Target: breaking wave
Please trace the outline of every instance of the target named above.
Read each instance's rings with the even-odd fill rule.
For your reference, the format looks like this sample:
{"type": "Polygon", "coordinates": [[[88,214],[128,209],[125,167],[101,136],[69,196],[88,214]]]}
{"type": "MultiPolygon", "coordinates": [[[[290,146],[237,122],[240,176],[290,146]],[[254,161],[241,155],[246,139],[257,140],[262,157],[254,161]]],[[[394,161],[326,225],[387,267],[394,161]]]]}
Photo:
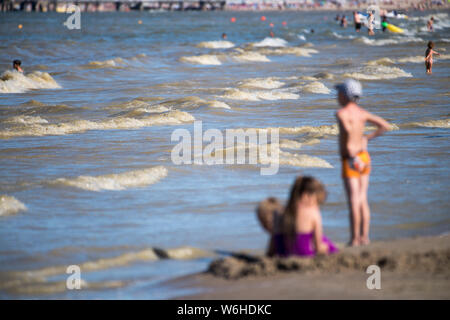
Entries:
{"type": "Polygon", "coordinates": [[[197,47],[201,48],[216,49],[223,49],[232,48],[235,46],[232,42],[228,41],[208,41],[206,42],[202,42],[197,45],[197,47]]]}
{"type": "Polygon", "coordinates": [[[408,127],[418,127],[437,128],[450,128],[450,119],[445,119],[443,120],[432,120],[421,122],[414,122],[403,125],[403,126],[408,127]]]}
{"type": "Polygon", "coordinates": [[[0,216],[4,216],[11,215],[18,213],[18,212],[27,210],[26,206],[21,202],[12,196],[2,195],[0,197],[0,216]]]}
{"type": "Polygon", "coordinates": [[[257,52],[248,52],[240,51],[240,53],[232,56],[233,59],[239,62],[270,62],[270,59],[268,58],[264,55],[257,52]]]}
{"type": "Polygon", "coordinates": [[[314,81],[303,86],[302,91],[304,92],[320,94],[330,94],[331,91],[322,83],[317,81],[314,81]]]}
{"type": "Polygon", "coordinates": [[[192,64],[207,65],[220,65],[222,64],[218,57],[215,55],[200,55],[198,56],[185,56],[180,58],[180,61],[183,62],[192,64]]]}
{"type": "Polygon", "coordinates": [[[8,70],[3,73],[0,77],[0,93],[23,93],[35,89],[60,89],[61,87],[49,74],[45,72],[35,71],[26,75],[16,71],[12,71],[8,70]]]}
{"type": "Polygon", "coordinates": [[[159,125],[176,125],[194,121],[195,119],[193,116],[186,112],[175,110],[166,113],[156,114],[139,119],[126,117],[118,117],[101,121],[77,120],[54,124],[29,124],[25,126],[17,126],[0,131],[0,138],[6,139],[10,138],[26,136],[36,136],[61,135],[79,133],[91,130],[113,130],[120,129],[125,130],[136,129],[144,127],[159,125]]]}
{"type": "Polygon", "coordinates": [[[268,37],[263,40],[259,42],[251,44],[254,46],[257,47],[286,47],[288,43],[287,42],[286,40],[279,38],[268,38],[268,37]]]}
{"type": "Polygon", "coordinates": [[[312,54],[315,54],[319,52],[318,50],[310,48],[300,47],[282,47],[284,48],[268,49],[264,49],[260,50],[263,54],[270,55],[292,55],[306,57],[311,57],[312,54]]]}
{"type": "Polygon", "coordinates": [[[126,64],[125,60],[123,58],[117,57],[119,58],[110,59],[102,61],[91,61],[86,65],[82,67],[91,69],[101,68],[105,68],[118,67],[122,66],[126,64]]]}
{"type": "Polygon", "coordinates": [[[367,66],[360,72],[346,73],[342,76],[346,77],[353,78],[360,80],[375,80],[394,79],[404,77],[412,77],[412,73],[408,73],[401,69],[396,67],[390,67],[379,65],[375,66],[367,66]]]}
{"type": "Polygon", "coordinates": [[[364,36],[363,37],[353,40],[353,41],[366,44],[372,46],[382,46],[396,44],[402,44],[411,42],[422,43],[424,40],[418,37],[398,37],[387,39],[370,39],[364,36]]]}
{"type": "Polygon", "coordinates": [[[228,89],[222,97],[226,99],[246,101],[256,101],[267,100],[271,101],[280,100],[294,100],[299,98],[300,96],[297,94],[286,92],[264,91],[254,91],[250,92],[237,89],[228,89]]]}
{"type": "Polygon", "coordinates": [[[276,89],[281,87],[285,84],[283,82],[276,80],[272,78],[255,78],[251,79],[247,79],[241,82],[239,86],[239,87],[244,88],[251,88],[270,89],[276,89]]]}
{"type": "Polygon", "coordinates": [[[386,58],[382,58],[375,60],[370,61],[366,63],[367,65],[372,66],[379,66],[379,65],[383,66],[387,66],[395,64],[395,63],[392,59],[388,58],[384,57],[386,58]]]}
{"type": "Polygon", "coordinates": [[[139,170],[125,172],[117,174],[111,174],[99,176],[80,176],[76,178],[60,178],[50,182],[48,184],[62,185],[90,191],[119,190],[123,190],[131,188],[141,187],[153,184],[166,177],[169,171],[164,167],[158,166],[150,168],[139,170]]]}

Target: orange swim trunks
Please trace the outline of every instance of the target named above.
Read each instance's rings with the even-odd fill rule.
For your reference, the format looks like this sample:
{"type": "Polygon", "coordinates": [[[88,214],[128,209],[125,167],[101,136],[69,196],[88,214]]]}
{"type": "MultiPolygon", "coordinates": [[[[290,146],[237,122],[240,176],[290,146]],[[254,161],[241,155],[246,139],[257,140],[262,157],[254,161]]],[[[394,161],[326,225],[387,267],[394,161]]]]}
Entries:
{"type": "Polygon", "coordinates": [[[344,178],[358,178],[363,175],[369,175],[371,168],[371,161],[369,153],[366,151],[360,151],[355,157],[351,158],[347,158],[343,159],[342,164],[342,174],[344,178]]]}

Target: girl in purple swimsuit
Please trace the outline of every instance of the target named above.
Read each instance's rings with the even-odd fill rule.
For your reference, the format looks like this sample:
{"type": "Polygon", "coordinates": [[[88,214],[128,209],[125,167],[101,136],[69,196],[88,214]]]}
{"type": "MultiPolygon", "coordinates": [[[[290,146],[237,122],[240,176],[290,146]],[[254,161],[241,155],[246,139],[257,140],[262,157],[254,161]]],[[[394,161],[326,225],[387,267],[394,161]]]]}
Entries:
{"type": "Polygon", "coordinates": [[[334,253],[338,251],[335,245],[323,235],[322,221],[319,206],[325,201],[326,193],[324,186],[319,181],[314,178],[306,176],[297,178],[292,186],[289,201],[283,214],[279,225],[275,227],[273,239],[276,254],[280,256],[288,256],[292,255],[305,256],[313,256],[318,253],[323,254],[334,253]]]}

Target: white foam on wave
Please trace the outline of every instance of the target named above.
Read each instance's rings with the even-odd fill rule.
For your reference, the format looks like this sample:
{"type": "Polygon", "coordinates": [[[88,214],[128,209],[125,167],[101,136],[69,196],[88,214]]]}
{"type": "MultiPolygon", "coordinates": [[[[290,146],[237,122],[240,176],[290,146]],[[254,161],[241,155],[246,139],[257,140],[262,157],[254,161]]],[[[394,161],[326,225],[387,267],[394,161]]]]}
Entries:
{"type": "Polygon", "coordinates": [[[2,122],[8,124],[20,124],[24,125],[35,124],[45,124],[49,122],[45,119],[38,116],[31,116],[23,115],[21,116],[17,116],[3,120],[2,122]]]}
{"type": "MultiPolygon", "coordinates": [[[[278,143],[259,144],[245,143],[239,143],[232,147],[222,149],[214,150],[211,156],[218,152],[223,156],[227,158],[237,155],[237,150],[244,150],[250,154],[253,153],[257,158],[257,163],[264,165],[278,164],[279,165],[292,166],[306,168],[333,168],[333,166],[325,160],[304,154],[293,153],[281,150],[282,149],[300,149],[302,144],[294,140],[283,139],[278,143]],[[272,152],[278,154],[277,158],[272,152]],[[266,152],[272,153],[269,156],[266,152]],[[231,155],[227,154],[231,151],[231,155]]],[[[253,129],[236,129],[239,130],[255,130],[253,129]]]]}
{"type": "Polygon", "coordinates": [[[6,70],[0,77],[0,93],[23,93],[35,89],[60,89],[61,87],[49,74],[45,72],[35,71],[26,75],[22,73],[16,71],[6,70]]]}
{"type": "Polygon", "coordinates": [[[115,58],[102,61],[92,61],[88,63],[88,64],[83,67],[87,68],[103,68],[120,67],[121,65],[125,65],[125,61],[123,58],[117,57],[119,58],[115,58]]]}
{"type": "Polygon", "coordinates": [[[421,42],[421,44],[424,40],[418,37],[409,36],[407,37],[397,37],[386,39],[370,39],[364,36],[363,37],[356,39],[355,40],[355,41],[364,43],[365,44],[372,46],[383,46],[393,44],[401,44],[413,42],[421,42]]]}
{"type": "Polygon", "coordinates": [[[319,51],[315,49],[302,47],[282,47],[284,48],[280,48],[272,49],[273,48],[266,49],[268,48],[260,50],[262,53],[268,55],[292,55],[305,57],[309,57],[313,54],[319,53],[319,51]]]}
{"type": "Polygon", "coordinates": [[[441,120],[432,120],[420,122],[415,122],[409,123],[403,126],[412,127],[418,127],[437,128],[450,128],[450,119],[445,119],[441,120]]]}
{"type": "Polygon", "coordinates": [[[162,166],[155,167],[144,169],[125,172],[117,174],[111,174],[99,176],[80,176],[76,178],[61,178],[51,181],[50,184],[62,185],[76,188],[89,191],[102,191],[107,190],[114,191],[123,190],[131,188],[141,187],[153,184],[166,177],[168,173],[168,170],[162,166]]]}
{"type": "Polygon", "coordinates": [[[295,140],[287,139],[281,139],[279,144],[280,148],[285,149],[291,149],[296,150],[301,149],[302,145],[303,144],[295,140]]]}
{"type": "Polygon", "coordinates": [[[270,89],[276,89],[281,87],[285,84],[283,82],[279,81],[269,77],[270,78],[253,78],[244,80],[240,83],[239,87],[244,88],[251,88],[270,89]]]}
{"type": "Polygon", "coordinates": [[[265,39],[259,42],[251,44],[254,46],[257,47],[286,47],[288,44],[286,40],[279,38],[272,38],[266,37],[265,39]]]}
{"type": "Polygon", "coordinates": [[[115,130],[120,129],[125,130],[136,129],[144,127],[159,125],[176,125],[194,121],[195,119],[190,113],[177,110],[176,110],[165,113],[151,115],[140,119],[125,117],[118,117],[101,121],[79,120],[54,124],[29,124],[25,126],[18,126],[0,131],[0,138],[6,139],[10,138],[26,136],[66,135],[67,134],[81,133],[90,130],[115,130]]]}
{"type": "Polygon", "coordinates": [[[18,212],[27,210],[26,206],[21,202],[12,196],[2,195],[0,197],[0,216],[4,216],[11,215],[18,213],[18,212]]]}
{"type": "Polygon", "coordinates": [[[232,56],[233,59],[239,62],[271,62],[269,61],[271,60],[261,53],[248,51],[244,52],[245,51],[240,51],[240,53],[232,56]]]}
{"type": "Polygon", "coordinates": [[[303,86],[302,89],[303,92],[313,93],[320,94],[330,94],[331,91],[322,83],[317,81],[314,81],[303,86]]]}
{"type": "Polygon", "coordinates": [[[216,49],[223,49],[232,48],[235,46],[234,43],[233,43],[229,41],[205,41],[207,42],[202,42],[197,45],[197,47],[201,48],[216,49]]]}
{"type": "Polygon", "coordinates": [[[397,62],[400,63],[424,63],[425,61],[425,57],[423,56],[409,56],[411,57],[406,57],[397,59],[397,62]]]}
{"type": "Polygon", "coordinates": [[[210,101],[208,101],[207,104],[210,107],[214,108],[231,109],[231,107],[227,104],[225,102],[214,100],[210,101]]]}
{"type": "Polygon", "coordinates": [[[287,92],[267,91],[245,91],[237,89],[228,89],[222,97],[226,99],[246,101],[256,101],[267,100],[271,101],[280,100],[294,100],[299,98],[300,96],[297,94],[287,92]]]}
{"type": "Polygon", "coordinates": [[[207,65],[220,65],[222,64],[217,55],[199,55],[197,56],[185,56],[180,58],[180,61],[183,62],[192,64],[207,65]]]}
{"type": "Polygon", "coordinates": [[[375,60],[369,61],[365,64],[371,66],[379,66],[377,65],[387,66],[395,64],[395,61],[390,58],[385,57],[375,60]]]}
{"type": "Polygon", "coordinates": [[[315,157],[304,154],[296,154],[284,151],[280,151],[279,158],[279,165],[285,165],[306,168],[334,168],[331,164],[325,160],[318,157],[315,157]]]}
{"type": "Polygon", "coordinates": [[[360,72],[346,73],[342,76],[346,77],[361,80],[377,80],[394,79],[404,77],[412,77],[412,74],[405,71],[399,68],[395,67],[391,67],[380,65],[375,66],[367,66],[363,68],[360,72]]]}
{"type": "Polygon", "coordinates": [[[353,39],[357,36],[350,35],[346,35],[346,36],[338,34],[339,33],[333,32],[332,33],[332,34],[335,38],[340,39],[353,39]]]}

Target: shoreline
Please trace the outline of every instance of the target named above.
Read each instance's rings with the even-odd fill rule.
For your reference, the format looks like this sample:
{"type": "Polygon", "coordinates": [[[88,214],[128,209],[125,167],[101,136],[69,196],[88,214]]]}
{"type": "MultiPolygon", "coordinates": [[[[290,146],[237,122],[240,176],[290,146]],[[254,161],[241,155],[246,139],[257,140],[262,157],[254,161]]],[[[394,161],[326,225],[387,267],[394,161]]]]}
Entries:
{"type": "Polygon", "coordinates": [[[195,290],[200,293],[173,298],[178,300],[203,299],[255,300],[267,299],[271,300],[322,299],[450,299],[450,234],[436,236],[425,236],[392,240],[377,241],[367,246],[342,248],[338,254],[310,259],[304,258],[271,259],[262,256],[242,254],[213,261],[207,271],[170,280],[166,284],[179,288],[195,290]],[[369,290],[366,285],[367,279],[371,274],[366,273],[367,265],[380,265],[381,275],[381,289],[369,290]]]}

